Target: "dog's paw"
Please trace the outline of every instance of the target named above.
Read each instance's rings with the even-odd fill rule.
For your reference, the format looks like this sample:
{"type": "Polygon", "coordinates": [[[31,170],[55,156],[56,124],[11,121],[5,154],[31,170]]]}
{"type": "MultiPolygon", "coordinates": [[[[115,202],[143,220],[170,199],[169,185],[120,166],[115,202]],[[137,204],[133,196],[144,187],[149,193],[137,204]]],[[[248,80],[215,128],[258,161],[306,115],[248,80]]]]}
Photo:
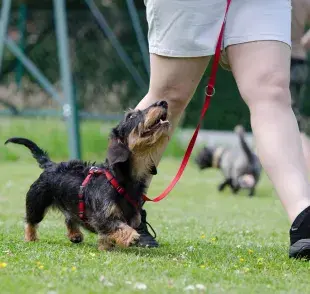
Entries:
{"type": "Polygon", "coordinates": [[[28,224],[26,224],[25,229],[25,233],[24,238],[25,242],[31,242],[38,241],[37,233],[36,228],[35,226],[28,224]]]}
{"type": "Polygon", "coordinates": [[[68,235],[69,240],[73,243],[80,243],[82,242],[84,238],[82,233],[75,233],[68,235]]]}
{"type": "Polygon", "coordinates": [[[129,239],[128,238],[128,243],[127,247],[130,247],[128,246],[132,245],[136,244],[140,237],[140,236],[134,229],[133,231],[129,239]]]}
{"type": "Polygon", "coordinates": [[[137,232],[136,230],[135,230],[131,227],[127,225],[125,225],[123,226],[113,233],[109,235],[110,240],[112,240],[119,246],[124,248],[128,247],[132,244],[135,244],[139,238],[140,236],[137,232]]]}
{"type": "Polygon", "coordinates": [[[32,236],[30,237],[25,235],[24,240],[26,242],[34,242],[39,240],[36,236],[32,236]]]}
{"type": "Polygon", "coordinates": [[[99,244],[98,249],[100,251],[111,251],[113,250],[115,246],[111,243],[107,243],[103,244],[99,244]]]}

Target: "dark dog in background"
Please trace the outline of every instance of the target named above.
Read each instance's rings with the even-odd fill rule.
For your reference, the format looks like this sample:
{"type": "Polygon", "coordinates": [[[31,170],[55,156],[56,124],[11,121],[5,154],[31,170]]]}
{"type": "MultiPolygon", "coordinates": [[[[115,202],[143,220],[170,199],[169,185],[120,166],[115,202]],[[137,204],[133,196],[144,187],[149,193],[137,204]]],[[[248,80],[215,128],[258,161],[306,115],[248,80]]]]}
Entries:
{"type": "Polygon", "coordinates": [[[254,196],[255,192],[255,188],[260,178],[262,168],[258,158],[251,150],[244,138],[244,130],[242,126],[235,126],[235,132],[239,135],[240,145],[233,148],[228,148],[218,147],[214,148],[208,147],[204,147],[199,153],[195,160],[200,169],[211,168],[219,168],[222,172],[225,178],[223,182],[219,185],[218,190],[221,191],[228,185],[232,188],[233,193],[237,193],[242,188],[249,189],[249,196],[254,196]]]}
{"type": "Polygon", "coordinates": [[[43,219],[45,214],[50,206],[59,209],[64,215],[70,241],[76,243],[82,242],[83,238],[80,226],[98,234],[99,250],[108,250],[116,244],[123,247],[128,247],[136,241],[139,236],[135,229],[140,225],[140,209],[147,175],[157,173],[151,154],[167,140],[170,124],[167,119],[168,105],[166,101],[161,101],[142,111],[138,110],[129,111],[125,116],[123,121],[111,132],[106,162],[95,166],[108,170],[132,199],[139,207],[135,207],[124,198],[110,183],[104,173],[93,177],[85,188],[84,196],[85,206],[85,221],[79,218],[78,200],[79,189],[81,184],[88,174],[92,166],[90,163],[74,160],[67,162],[55,163],[50,160],[46,152],[42,150],[30,140],[22,138],[10,138],[5,143],[14,143],[23,145],[30,149],[34,158],[36,159],[43,171],[39,177],[31,186],[26,197],[26,218],[25,241],[37,241],[37,226],[43,219]]]}

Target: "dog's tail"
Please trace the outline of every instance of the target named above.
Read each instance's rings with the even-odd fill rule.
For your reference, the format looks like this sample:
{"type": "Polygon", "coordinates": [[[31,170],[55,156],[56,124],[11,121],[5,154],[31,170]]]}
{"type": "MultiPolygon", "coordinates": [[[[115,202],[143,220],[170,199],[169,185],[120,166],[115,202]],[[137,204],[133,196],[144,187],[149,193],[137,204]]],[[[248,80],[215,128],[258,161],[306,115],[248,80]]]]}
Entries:
{"type": "Polygon", "coordinates": [[[46,152],[38,147],[35,143],[28,139],[24,138],[16,137],[15,137],[8,139],[5,143],[5,144],[9,143],[13,143],[23,145],[30,149],[31,152],[33,156],[39,164],[40,168],[44,169],[54,164],[50,159],[47,153],[48,152],[46,152]]]}
{"type": "Polygon", "coordinates": [[[250,148],[245,140],[245,135],[244,137],[245,132],[243,127],[241,125],[237,125],[234,130],[236,134],[238,134],[240,140],[241,146],[245,153],[250,163],[253,163],[255,159],[254,160],[254,155],[250,148]]]}

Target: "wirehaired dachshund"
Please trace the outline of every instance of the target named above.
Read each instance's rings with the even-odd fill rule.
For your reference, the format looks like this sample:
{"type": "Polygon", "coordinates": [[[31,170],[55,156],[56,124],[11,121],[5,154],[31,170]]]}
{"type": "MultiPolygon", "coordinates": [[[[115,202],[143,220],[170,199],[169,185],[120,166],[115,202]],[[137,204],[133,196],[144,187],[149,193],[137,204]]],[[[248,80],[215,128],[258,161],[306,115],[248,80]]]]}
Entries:
{"type": "Polygon", "coordinates": [[[97,169],[108,171],[109,174],[129,196],[127,198],[114,187],[106,173],[101,173],[93,175],[83,192],[85,209],[83,220],[79,215],[79,190],[82,182],[89,174],[94,166],[88,162],[73,160],[57,163],[51,161],[47,153],[41,149],[33,142],[27,139],[17,137],[8,139],[5,143],[14,143],[23,145],[30,149],[33,156],[43,170],[39,177],[31,186],[26,196],[25,241],[37,241],[37,225],[42,221],[48,208],[57,208],[64,214],[69,240],[74,243],[82,242],[83,235],[79,228],[81,227],[98,234],[98,250],[108,250],[117,245],[121,247],[127,247],[135,243],[139,236],[136,230],[141,221],[140,212],[143,194],[146,187],[146,180],[149,175],[157,173],[151,154],[163,145],[169,138],[170,123],[167,119],[168,113],[168,105],[166,101],[160,101],[143,110],[131,110],[126,113],[123,120],[111,131],[107,153],[107,157],[104,163],[96,165],[97,169]]]}

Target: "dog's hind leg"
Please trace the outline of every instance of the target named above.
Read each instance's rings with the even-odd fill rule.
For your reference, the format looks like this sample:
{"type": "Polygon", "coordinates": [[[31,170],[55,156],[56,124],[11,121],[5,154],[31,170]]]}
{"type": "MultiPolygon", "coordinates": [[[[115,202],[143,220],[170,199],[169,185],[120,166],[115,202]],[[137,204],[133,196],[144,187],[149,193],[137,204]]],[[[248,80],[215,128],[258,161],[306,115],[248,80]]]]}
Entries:
{"type": "Polygon", "coordinates": [[[235,194],[240,190],[240,186],[238,182],[238,181],[232,179],[230,183],[231,189],[233,193],[234,194],[235,194]]]}
{"type": "Polygon", "coordinates": [[[66,216],[65,223],[66,223],[67,231],[68,231],[67,235],[69,239],[72,243],[79,243],[83,241],[83,235],[81,231],[80,230],[79,226],[73,219],[68,216],[66,216]]]}
{"type": "Polygon", "coordinates": [[[35,241],[38,239],[37,234],[37,226],[43,219],[48,207],[52,204],[52,197],[46,193],[44,187],[40,187],[40,185],[35,182],[31,187],[27,194],[26,199],[26,216],[25,237],[25,241],[29,242],[30,241],[35,241]]]}
{"type": "Polygon", "coordinates": [[[227,185],[231,185],[231,179],[225,179],[225,181],[221,183],[218,187],[218,191],[223,191],[224,189],[227,185]]]}
{"type": "Polygon", "coordinates": [[[253,186],[250,190],[248,196],[249,196],[251,197],[255,195],[255,186],[253,186]]]}

